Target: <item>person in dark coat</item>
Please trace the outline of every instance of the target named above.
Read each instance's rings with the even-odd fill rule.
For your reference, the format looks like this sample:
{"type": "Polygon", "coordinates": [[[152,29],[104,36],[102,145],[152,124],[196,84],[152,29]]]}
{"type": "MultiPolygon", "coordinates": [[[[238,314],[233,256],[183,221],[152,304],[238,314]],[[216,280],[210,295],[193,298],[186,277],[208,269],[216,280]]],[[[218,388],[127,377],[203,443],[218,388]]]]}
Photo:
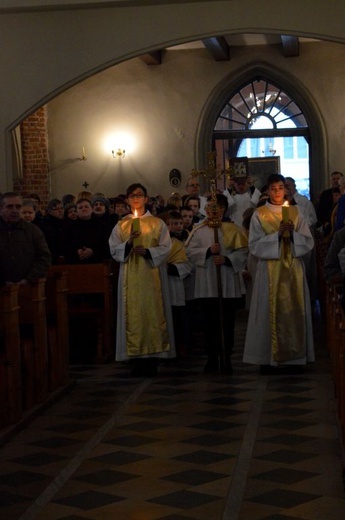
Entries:
{"type": "Polygon", "coordinates": [[[98,263],[110,258],[110,254],[108,242],[109,234],[107,226],[96,218],[93,218],[93,211],[90,200],[85,198],[77,201],[77,207],[78,219],[70,222],[65,228],[63,232],[63,244],[62,248],[65,263],[77,264],[80,263],[98,263]]]}

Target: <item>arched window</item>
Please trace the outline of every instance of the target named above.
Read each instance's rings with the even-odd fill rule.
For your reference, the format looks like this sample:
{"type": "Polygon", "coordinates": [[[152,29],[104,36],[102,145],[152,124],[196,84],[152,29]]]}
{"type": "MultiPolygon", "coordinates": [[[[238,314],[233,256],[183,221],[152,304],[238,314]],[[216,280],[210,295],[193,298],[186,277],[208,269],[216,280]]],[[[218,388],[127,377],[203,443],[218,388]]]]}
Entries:
{"type": "Polygon", "coordinates": [[[276,84],[262,77],[257,76],[237,90],[223,106],[217,117],[213,130],[213,141],[217,154],[217,160],[222,162],[221,167],[227,167],[231,158],[240,157],[249,157],[249,171],[252,163],[255,178],[255,172],[261,171],[261,179],[271,172],[272,164],[277,164],[279,172],[284,175],[293,177],[296,181],[298,191],[309,196],[309,147],[310,137],[308,125],[306,118],[299,106],[285,91],[276,84]],[[273,157],[276,159],[271,161],[267,160],[273,157]]]}

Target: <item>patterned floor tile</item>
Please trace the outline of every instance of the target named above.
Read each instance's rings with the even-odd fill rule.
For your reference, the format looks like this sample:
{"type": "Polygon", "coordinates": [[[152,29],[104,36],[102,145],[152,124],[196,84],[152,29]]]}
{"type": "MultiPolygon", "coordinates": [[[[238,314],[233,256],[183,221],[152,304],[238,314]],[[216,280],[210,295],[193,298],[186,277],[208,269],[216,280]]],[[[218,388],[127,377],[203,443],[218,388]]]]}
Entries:
{"type": "Polygon", "coordinates": [[[263,460],[274,462],[289,464],[293,464],[298,462],[305,461],[309,458],[315,457],[316,454],[287,450],[282,449],[282,450],[273,451],[264,455],[259,456],[256,458],[263,460]]]}
{"type": "Polygon", "coordinates": [[[85,482],[99,486],[109,486],[121,482],[125,482],[132,479],[139,477],[129,473],[107,469],[95,472],[90,473],[76,477],[74,478],[79,481],[85,482]]]}
{"type": "Polygon", "coordinates": [[[105,505],[110,504],[121,501],[126,499],[124,497],[93,491],[89,491],[87,492],[78,494],[55,500],[53,502],[64,505],[81,509],[85,511],[101,507],[105,505]]]}
{"type": "Polygon", "coordinates": [[[171,493],[148,501],[172,507],[183,509],[188,509],[192,508],[212,502],[217,500],[220,498],[202,493],[197,493],[190,491],[178,491],[180,492],[171,493]]]}
{"type": "Polygon", "coordinates": [[[216,473],[199,469],[195,470],[189,470],[182,472],[176,473],[162,477],[162,479],[189,485],[187,486],[197,486],[217,480],[229,477],[227,474],[216,473]]]}
{"type": "Polygon", "coordinates": [[[265,472],[253,475],[253,478],[261,480],[265,480],[273,482],[277,482],[280,484],[293,484],[301,481],[302,480],[311,478],[317,476],[318,474],[313,472],[303,471],[282,467],[265,472]]]}

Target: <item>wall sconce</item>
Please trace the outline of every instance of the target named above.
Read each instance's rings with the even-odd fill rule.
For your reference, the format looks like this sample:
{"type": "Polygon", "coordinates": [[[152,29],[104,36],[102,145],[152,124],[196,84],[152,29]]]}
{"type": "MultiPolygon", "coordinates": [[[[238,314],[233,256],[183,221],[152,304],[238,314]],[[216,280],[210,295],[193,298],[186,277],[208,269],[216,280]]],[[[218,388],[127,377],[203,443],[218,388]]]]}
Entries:
{"type": "Polygon", "coordinates": [[[126,153],[125,149],[118,148],[115,152],[115,150],[112,150],[112,154],[113,158],[125,158],[126,153]]]}

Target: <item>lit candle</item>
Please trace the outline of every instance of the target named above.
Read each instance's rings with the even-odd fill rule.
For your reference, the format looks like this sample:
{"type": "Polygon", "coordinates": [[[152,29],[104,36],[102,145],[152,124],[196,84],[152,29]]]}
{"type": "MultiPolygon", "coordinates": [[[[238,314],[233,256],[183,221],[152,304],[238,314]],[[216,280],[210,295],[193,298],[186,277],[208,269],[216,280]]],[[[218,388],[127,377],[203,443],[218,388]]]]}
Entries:
{"type": "Polygon", "coordinates": [[[287,201],[283,203],[282,210],[282,219],[284,223],[287,223],[289,220],[289,205],[287,201]]]}
{"type": "MultiPolygon", "coordinates": [[[[134,232],[139,231],[140,233],[140,219],[141,218],[137,217],[137,212],[135,209],[134,214],[134,218],[132,218],[132,231],[134,232]]],[[[133,239],[133,243],[134,247],[139,245],[140,243],[140,237],[133,239]]]]}
{"type": "MultiPolygon", "coordinates": [[[[288,223],[289,221],[289,204],[286,200],[282,206],[282,220],[284,223],[288,223]]],[[[290,235],[289,231],[285,231],[283,234],[283,237],[289,237],[290,235]]]]}

